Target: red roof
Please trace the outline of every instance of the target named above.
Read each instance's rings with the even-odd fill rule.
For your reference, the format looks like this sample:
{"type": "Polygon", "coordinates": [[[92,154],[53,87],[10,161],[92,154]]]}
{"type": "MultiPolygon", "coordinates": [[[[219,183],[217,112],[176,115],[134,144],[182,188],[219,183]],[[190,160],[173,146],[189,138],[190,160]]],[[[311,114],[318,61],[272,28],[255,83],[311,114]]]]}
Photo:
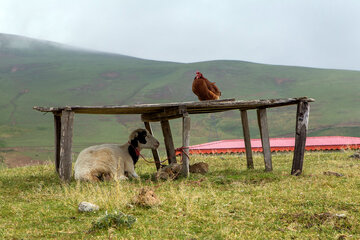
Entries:
{"type": "MultiPolygon", "coordinates": [[[[352,149],[360,149],[360,137],[328,136],[322,137],[307,137],[305,150],[329,150],[352,149]]],[[[206,153],[228,153],[245,152],[245,145],[243,139],[235,139],[231,140],[223,140],[190,146],[189,150],[191,154],[206,153]]],[[[295,138],[270,138],[270,143],[271,151],[294,151],[295,138]]],[[[261,139],[251,139],[252,151],[258,152],[262,152],[262,148],[261,139]]],[[[176,153],[179,154],[181,150],[177,149],[176,153]]]]}

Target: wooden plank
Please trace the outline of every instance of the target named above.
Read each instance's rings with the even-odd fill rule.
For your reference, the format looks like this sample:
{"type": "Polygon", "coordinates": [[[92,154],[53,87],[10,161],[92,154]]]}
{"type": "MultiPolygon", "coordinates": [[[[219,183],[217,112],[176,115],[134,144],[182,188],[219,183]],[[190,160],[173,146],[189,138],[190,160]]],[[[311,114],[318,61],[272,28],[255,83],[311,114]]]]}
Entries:
{"type": "Polygon", "coordinates": [[[189,155],[190,135],[190,118],[188,114],[186,112],[183,116],[183,129],[182,140],[183,144],[182,155],[182,174],[184,177],[188,177],[189,175],[189,155]]]}
{"type": "Polygon", "coordinates": [[[141,120],[144,122],[158,122],[164,120],[169,120],[178,118],[182,117],[182,114],[180,112],[180,107],[173,107],[175,108],[164,109],[163,111],[154,113],[145,113],[141,115],[141,120]]]}
{"type": "Polygon", "coordinates": [[[252,154],[251,143],[250,133],[249,128],[247,112],[246,110],[242,110],[241,113],[242,126],[243,130],[244,140],[246,152],[247,164],[247,168],[249,169],[253,169],[254,167],[252,154]]]}
{"type": "Polygon", "coordinates": [[[74,112],[65,110],[66,111],[62,111],[61,120],[61,131],[60,152],[60,156],[59,173],[61,180],[65,181],[66,182],[70,182],[71,177],[72,173],[72,144],[73,126],[74,112]]]}
{"type": "Polygon", "coordinates": [[[260,131],[262,145],[264,158],[265,167],[265,171],[272,171],[272,164],[271,153],[269,137],[268,126],[267,120],[266,109],[264,108],[260,108],[262,109],[257,109],[257,113],[258,123],[260,131]]]}
{"type": "Polygon", "coordinates": [[[293,161],[291,173],[293,175],[300,175],[302,172],[304,156],[305,146],[308,128],[309,115],[310,111],[310,106],[308,102],[300,102],[297,107],[296,123],[295,144],[293,161]]]}
{"type": "Polygon", "coordinates": [[[182,106],[186,106],[188,114],[192,114],[205,111],[210,112],[222,110],[225,111],[236,109],[244,110],[262,108],[277,107],[295,104],[301,101],[310,102],[314,101],[314,99],[304,97],[300,98],[273,99],[263,100],[244,101],[240,100],[236,101],[217,101],[219,100],[212,101],[190,102],[165,103],[161,104],[142,104],[132,105],[110,106],[77,106],[55,107],[40,107],[36,106],[32,108],[42,112],[52,112],[66,110],[70,110],[76,113],[91,114],[133,114],[156,113],[162,112],[166,109],[182,106]]]}
{"type": "Polygon", "coordinates": [[[54,113],[54,127],[55,133],[54,131],[55,141],[55,169],[58,174],[59,174],[60,158],[60,150],[61,132],[61,116],[58,114],[54,113]]]}
{"type": "MultiPolygon", "coordinates": [[[[159,170],[161,166],[161,163],[158,151],[158,149],[152,149],[152,152],[154,160],[156,167],[157,170],[159,170]]],[[[149,132],[152,136],[153,134],[151,126],[149,122],[144,122],[145,127],[149,132]]]]}
{"type": "Polygon", "coordinates": [[[161,125],[164,138],[165,145],[169,164],[174,163],[176,163],[176,159],[175,150],[172,137],[170,125],[168,120],[163,120],[162,122],[161,120],[161,125]]]}

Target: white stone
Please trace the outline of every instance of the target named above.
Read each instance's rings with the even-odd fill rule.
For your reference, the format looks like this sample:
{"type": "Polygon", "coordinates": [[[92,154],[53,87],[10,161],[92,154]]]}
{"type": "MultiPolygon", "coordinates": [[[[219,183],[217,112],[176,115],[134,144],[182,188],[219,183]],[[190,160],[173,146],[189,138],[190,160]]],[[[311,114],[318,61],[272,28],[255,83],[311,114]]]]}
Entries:
{"type": "Polygon", "coordinates": [[[78,207],[78,210],[81,212],[91,212],[99,210],[99,206],[96,205],[88,202],[81,202],[78,207]]]}

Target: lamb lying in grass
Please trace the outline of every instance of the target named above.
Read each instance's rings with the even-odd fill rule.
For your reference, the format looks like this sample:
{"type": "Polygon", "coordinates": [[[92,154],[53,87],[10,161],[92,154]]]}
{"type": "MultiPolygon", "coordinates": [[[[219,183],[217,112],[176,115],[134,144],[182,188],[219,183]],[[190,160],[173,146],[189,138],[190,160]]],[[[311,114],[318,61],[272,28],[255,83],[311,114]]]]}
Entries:
{"type": "Polygon", "coordinates": [[[119,180],[127,179],[126,173],[131,177],[138,178],[139,176],[135,173],[134,167],[139,157],[141,149],[147,148],[154,149],[158,148],[159,144],[158,140],[153,137],[146,129],[137,129],[130,134],[128,142],[122,145],[118,144],[107,144],[91,146],[81,151],[75,163],[75,179],[85,181],[98,181],[114,179],[119,180]]]}

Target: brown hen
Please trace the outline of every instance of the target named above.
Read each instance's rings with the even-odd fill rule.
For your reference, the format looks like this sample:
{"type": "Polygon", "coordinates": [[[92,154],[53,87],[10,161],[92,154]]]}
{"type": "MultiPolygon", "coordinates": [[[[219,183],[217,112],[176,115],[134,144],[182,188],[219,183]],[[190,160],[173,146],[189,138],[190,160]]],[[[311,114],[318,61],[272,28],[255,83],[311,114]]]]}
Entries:
{"type": "Polygon", "coordinates": [[[203,76],[201,72],[196,72],[196,75],[193,82],[192,87],[192,91],[193,91],[195,95],[197,95],[199,100],[201,101],[210,100],[218,100],[221,95],[221,93],[217,86],[216,87],[215,82],[211,82],[203,76]]]}

